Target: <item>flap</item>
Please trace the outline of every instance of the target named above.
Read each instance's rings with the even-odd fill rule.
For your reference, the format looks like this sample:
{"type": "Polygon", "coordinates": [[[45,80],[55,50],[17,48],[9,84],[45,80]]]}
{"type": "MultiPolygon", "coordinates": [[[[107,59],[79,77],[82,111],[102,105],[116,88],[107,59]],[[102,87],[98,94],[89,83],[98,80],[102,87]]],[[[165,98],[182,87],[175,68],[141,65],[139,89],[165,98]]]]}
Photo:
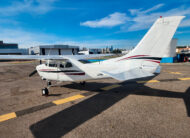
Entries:
{"type": "Polygon", "coordinates": [[[134,79],[146,77],[153,76],[154,74],[148,72],[140,68],[136,68],[122,72],[117,73],[113,73],[106,71],[102,71],[103,73],[115,79],[120,81],[124,81],[134,79]]]}

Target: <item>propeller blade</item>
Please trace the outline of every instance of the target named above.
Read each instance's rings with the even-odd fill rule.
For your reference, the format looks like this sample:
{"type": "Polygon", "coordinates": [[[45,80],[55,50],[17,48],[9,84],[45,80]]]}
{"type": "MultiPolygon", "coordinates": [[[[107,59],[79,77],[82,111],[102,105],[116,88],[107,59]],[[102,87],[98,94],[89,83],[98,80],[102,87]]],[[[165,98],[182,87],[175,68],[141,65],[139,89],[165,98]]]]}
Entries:
{"type": "Polygon", "coordinates": [[[29,74],[29,77],[31,77],[38,72],[36,71],[38,70],[35,70],[29,74]]]}

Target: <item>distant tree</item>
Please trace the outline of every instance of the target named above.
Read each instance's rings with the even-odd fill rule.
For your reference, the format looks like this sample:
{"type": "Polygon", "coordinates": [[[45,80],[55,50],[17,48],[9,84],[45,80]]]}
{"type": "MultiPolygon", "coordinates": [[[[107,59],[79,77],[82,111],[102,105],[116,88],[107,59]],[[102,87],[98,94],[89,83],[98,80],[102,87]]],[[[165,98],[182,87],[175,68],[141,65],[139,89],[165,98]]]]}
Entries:
{"type": "Polygon", "coordinates": [[[119,54],[123,52],[119,49],[114,49],[113,52],[115,54],[119,54]]]}

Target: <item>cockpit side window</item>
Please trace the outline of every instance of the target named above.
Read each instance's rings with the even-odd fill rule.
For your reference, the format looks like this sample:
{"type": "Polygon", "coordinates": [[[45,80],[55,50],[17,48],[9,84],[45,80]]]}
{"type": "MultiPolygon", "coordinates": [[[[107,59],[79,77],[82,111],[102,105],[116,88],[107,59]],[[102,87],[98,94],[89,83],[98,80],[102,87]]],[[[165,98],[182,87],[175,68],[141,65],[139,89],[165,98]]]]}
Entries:
{"type": "Polygon", "coordinates": [[[71,66],[73,65],[69,62],[67,62],[65,66],[67,68],[73,67],[71,66]]]}
{"type": "Polygon", "coordinates": [[[50,65],[49,63],[49,67],[57,67],[57,64],[55,64],[51,63],[50,65]]]}

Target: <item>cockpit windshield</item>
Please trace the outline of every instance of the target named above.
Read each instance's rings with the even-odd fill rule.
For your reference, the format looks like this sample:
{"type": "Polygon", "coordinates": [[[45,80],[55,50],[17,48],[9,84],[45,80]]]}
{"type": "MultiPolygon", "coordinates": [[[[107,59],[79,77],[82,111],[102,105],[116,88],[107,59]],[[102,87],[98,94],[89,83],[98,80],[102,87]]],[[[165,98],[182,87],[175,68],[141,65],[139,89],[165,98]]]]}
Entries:
{"type": "Polygon", "coordinates": [[[47,61],[46,61],[45,65],[49,67],[57,67],[58,65],[55,61],[49,60],[47,61]]]}

